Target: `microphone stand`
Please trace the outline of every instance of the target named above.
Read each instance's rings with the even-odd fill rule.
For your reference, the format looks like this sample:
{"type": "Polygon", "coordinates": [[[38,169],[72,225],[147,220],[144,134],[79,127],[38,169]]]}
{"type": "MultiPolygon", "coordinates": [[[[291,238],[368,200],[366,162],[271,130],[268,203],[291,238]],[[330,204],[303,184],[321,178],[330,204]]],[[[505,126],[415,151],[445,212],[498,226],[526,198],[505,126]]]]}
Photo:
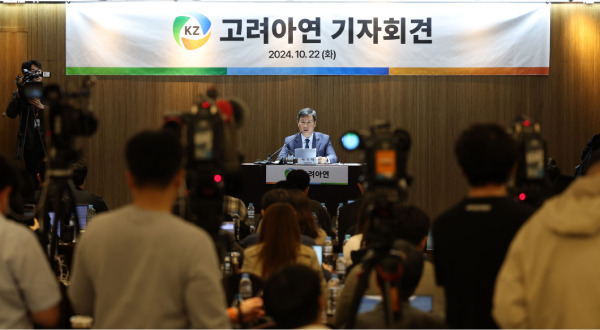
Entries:
{"type": "Polygon", "coordinates": [[[271,154],[268,155],[267,159],[263,161],[258,161],[254,163],[256,164],[261,164],[263,165],[272,164],[272,157],[286,147],[293,141],[297,138],[296,137],[302,132],[298,132],[291,140],[286,143],[280,148],[271,154]]]}

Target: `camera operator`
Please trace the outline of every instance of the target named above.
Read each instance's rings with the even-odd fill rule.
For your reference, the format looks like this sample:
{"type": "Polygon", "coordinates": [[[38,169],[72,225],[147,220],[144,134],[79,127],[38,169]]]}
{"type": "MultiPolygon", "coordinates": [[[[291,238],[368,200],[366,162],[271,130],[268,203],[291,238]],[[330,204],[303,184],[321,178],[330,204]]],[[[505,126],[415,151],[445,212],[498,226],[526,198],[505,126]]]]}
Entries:
{"type": "Polygon", "coordinates": [[[38,171],[38,163],[45,157],[43,115],[43,111],[47,109],[40,98],[41,92],[36,94],[36,87],[26,88],[28,84],[37,86],[37,91],[42,91],[40,90],[42,79],[42,66],[40,62],[36,60],[30,60],[22,63],[21,72],[25,75],[16,77],[17,90],[13,92],[12,98],[6,109],[6,115],[10,118],[15,118],[20,115],[18,135],[16,150],[16,159],[24,160],[26,168],[35,181],[38,171]],[[33,91],[33,93],[28,93],[25,91],[33,91]]]}

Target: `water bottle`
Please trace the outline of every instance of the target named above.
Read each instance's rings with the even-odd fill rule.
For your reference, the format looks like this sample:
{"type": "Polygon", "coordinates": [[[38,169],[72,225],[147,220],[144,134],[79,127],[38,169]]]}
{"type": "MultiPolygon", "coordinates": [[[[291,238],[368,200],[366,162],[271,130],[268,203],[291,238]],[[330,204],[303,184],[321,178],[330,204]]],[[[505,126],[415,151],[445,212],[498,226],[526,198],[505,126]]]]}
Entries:
{"type": "Polygon", "coordinates": [[[256,224],[254,221],[254,205],[255,204],[251,203],[249,204],[248,205],[248,224],[250,227],[250,229],[255,228],[256,228],[256,224]]]}
{"type": "Polygon", "coordinates": [[[333,273],[330,280],[329,280],[327,285],[329,294],[327,305],[327,315],[331,316],[335,315],[336,309],[336,300],[339,288],[339,280],[338,275],[334,273],[334,275],[333,273]]]}
{"type": "Polygon", "coordinates": [[[330,265],[333,265],[333,244],[330,236],[326,236],[326,242],[324,243],[323,252],[323,258],[324,262],[330,265]]]}
{"type": "Polygon", "coordinates": [[[340,283],[344,283],[346,272],[346,268],[345,263],[343,259],[343,253],[339,253],[338,256],[336,263],[336,273],[338,276],[340,283]]]}
{"type": "Polygon", "coordinates": [[[229,253],[227,253],[224,259],[224,261],[222,267],[222,271],[224,275],[224,276],[228,276],[232,274],[232,269],[231,258],[229,253]]]}
{"type": "Polygon", "coordinates": [[[351,235],[350,234],[346,234],[343,242],[343,246],[345,246],[345,245],[349,240],[351,237],[351,235]]]}
{"type": "Polygon", "coordinates": [[[252,283],[248,273],[243,273],[239,284],[239,292],[242,297],[244,300],[252,297],[252,283]]]}
{"type": "Polygon", "coordinates": [[[317,228],[320,228],[320,223],[319,225],[318,217],[316,213],[317,212],[312,212],[313,217],[315,224],[317,228]]]}
{"type": "Polygon", "coordinates": [[[96,214],[96,211],[92,204],[89,204],[88,207],[87,213],[87,217],[86,222],[89,223],[96,214]]]}
{"type": "Polygon", "coordinates": [[[235,240],[238,241],[239,241],[240,237],[240,217],[238,212],[237,211],[233,211],[232,220],[233,218],[234,226],[234,232],[235,240]]]}

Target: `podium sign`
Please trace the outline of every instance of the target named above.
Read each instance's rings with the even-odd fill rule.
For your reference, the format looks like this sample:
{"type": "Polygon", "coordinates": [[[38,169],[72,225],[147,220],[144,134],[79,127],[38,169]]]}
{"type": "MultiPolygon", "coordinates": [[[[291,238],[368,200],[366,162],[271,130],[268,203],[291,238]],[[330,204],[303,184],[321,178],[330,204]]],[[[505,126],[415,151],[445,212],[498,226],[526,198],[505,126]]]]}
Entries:
{"type": "Polygon", "coordinates": [[[266,165],[266,184],[273,184],[286,179],[287,174],[291,171],[297,169],[301,169],[307,172],[310,177],[310,184],[331,185],[348,185],[348,167],[344,165],[266,165]]]}

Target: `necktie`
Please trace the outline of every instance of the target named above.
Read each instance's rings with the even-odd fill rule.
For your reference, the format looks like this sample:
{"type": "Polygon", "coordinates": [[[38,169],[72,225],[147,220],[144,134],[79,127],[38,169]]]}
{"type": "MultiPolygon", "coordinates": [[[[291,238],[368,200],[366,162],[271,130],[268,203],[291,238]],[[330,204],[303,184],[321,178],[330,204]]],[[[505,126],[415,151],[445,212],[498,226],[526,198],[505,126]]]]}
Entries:
{"type": "Polygon", "coordinates": [[[305,139],[305,148],[311,148],[309,146],[309,142],[310,140],[309,139],[305,139]]]}

